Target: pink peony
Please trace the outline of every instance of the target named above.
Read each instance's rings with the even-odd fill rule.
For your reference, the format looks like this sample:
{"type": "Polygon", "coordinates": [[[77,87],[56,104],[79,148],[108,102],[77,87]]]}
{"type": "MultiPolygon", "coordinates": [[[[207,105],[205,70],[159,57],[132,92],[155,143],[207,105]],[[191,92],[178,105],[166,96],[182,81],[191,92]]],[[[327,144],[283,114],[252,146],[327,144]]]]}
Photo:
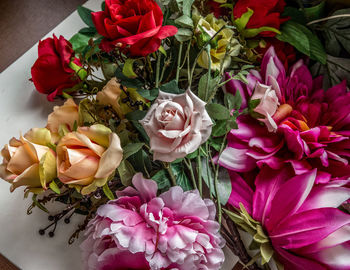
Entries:
{"type": "Polygon", "coordinates": [[[225,243],[219,232],[220,225],[215,221],[215,206],[211,200],[201,198],[197,190],[184,192],[179,186],[174,187],[157,197],[157,184],[152,180],[143,179],[141,172],[134,176],[132,181],[135,188],[129,187],[117,193],[118,199],[111,201],[97,210],[97,216],[90,222],[86,233],[87,238],[81,245],[85,265],[84,269],[98,270],[135,269],[219,269],[224,260],[224,255],[221,249],[225,243]]]}
{"type": "Polygon", "coordinates": [[[248,75],[248,86],[234,80],[226,84],[226,91],[231,92],[239,90],[243,98],[242,108],[247,106],[254,90],[259,84],[267,85],[274,90],[278,98],[279,106],[275,112],[274,106],[276,102],[271,103],[270,108],[274,114],[265,119],[268,123],[264,126],[251,116],[245,115],[238,118],[238,129],[231,131],[228,136],[228,146],[223,152],[219,161],[222,166],[237,172],[250,172],[257,167],[261,168],[265,164],[273,169],[282,169],[287,163],[293,167],[296,174],[304,173],[314,168],[318,168],[318,175],[316,183],[326,182],[335,177],[350,177],[350,168],[349,164],[350,156],[350,94],[347,90],[345,81],[326,91],[321,88],[322,78],[313,79],[308,69],[301,60],[294,65],[287,76],[283,65],[276,55],[273,46],[266,53],[262,62],[261,72],[254,70],[248,75]],[[270,132],[272,124],[276,123],[276,133],[270,132]]]}
{"type": "Polygon", "coordinates": [[[317,173],[315,169],[303,174],[290,178],[294,173],[287,169],[275,171],[265,167],[256,178],[254,192],[237,173],[233,173],[232,178],[233,191],[228,202],[237,208],[241,202],[252,217],[261,224],[269,238],[277,258],[284,266],[286,270],[305,269],[321,270],[332,269],[350,269],[350,216],[336,208],[350,198],[350,189],[344,186],[348,184],[350,180],[335,180],[330,183],[315,185],[315,181],[317,173]]]}

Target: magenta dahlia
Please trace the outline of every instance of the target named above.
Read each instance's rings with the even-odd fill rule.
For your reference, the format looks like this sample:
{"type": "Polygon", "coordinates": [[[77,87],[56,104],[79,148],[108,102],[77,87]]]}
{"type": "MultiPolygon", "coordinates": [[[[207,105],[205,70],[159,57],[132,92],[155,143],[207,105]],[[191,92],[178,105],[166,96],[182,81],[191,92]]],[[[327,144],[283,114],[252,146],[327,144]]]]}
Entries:
{"type": "Polygon", "coordinates": [[[178,186],[173,187],[157,197],[157,184],[152,180],[143,179],[141,172],[133,177],[133,187],[128,187],[117,194],[118,198],[100,207],[97,211],[97,216],[90,222],[86,233],[87,238],[81,245],[83,255],[84,269],[103,270],[134,269],[170,269],[189,270],[204,269],[211,270],[220,269],[224,259],[222,248],[225,243],[219,232],[220,226],[215,220],[216,211],[214,203],[208,199],[202,199],[197,191],[184,191],[178,186]]]}
{"type": "Polygon", "coordinates": [[[264,166],[256,178],[254,192],[237,173],[233,173],[233,187],[229,202],[233,206],[237,207],[242,204],[248,213],[263,230],[268,242],[260,241],[261,244],[271,246],[272,250],[271,256],[284,265],[284,269],[289,270],[341,270],[350,269],[350,215],[337,209],[341,204],[350,198],[350,189],[346,187],[350,180],[335,180],[328,183],[315,185],[317,169],[312,170],[303,174],[291,177],[291,168],[286,168],[276,171],[264,166]]]}
{"type": "Polygon", "coordinates": [[[289,164],[293,167],[296,174],[306,173],[313,168],[318,168],[318,173],[316,183],[327,182],[332,178],[350,177],[350,168],[349,164],[350,156],[350,94],[347,89],[345,81],[331,88],[326,91],[322,89],[322,77],[313,79],[309,70],[302,60],[298,61],[287,74],[283,65],[276,55],[273,46],[266,53],[262,62],[261,71],[252,70],[248,76],[249,83],[246,85],[236,80],[230,81],[226,86],[226,91],[233,93],[239,90],[243,99],[242,108],[250,106],[252,114],[238,117],[238,129],[232,130],[228,136],[228,145],[219,158],[220,165],[230,170],[243,173],[252,171],[256,168],[266,165],[274,169],[280,169],[289,164]]]}

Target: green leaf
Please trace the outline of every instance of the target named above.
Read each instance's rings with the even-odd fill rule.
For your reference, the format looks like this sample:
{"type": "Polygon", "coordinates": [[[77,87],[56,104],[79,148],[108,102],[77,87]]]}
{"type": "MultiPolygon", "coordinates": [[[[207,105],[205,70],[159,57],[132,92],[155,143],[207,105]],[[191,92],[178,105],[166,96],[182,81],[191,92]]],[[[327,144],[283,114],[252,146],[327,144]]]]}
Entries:
{"type": "Polygon", "coordinates": [[[237,27],[237,30],[240,32],[245,29],[251,17],[254,13],[254,11],[252,9],[248,8],[248,11],[241,15],[242,16],[234,21],[237,27]]]}
{"type": "Polygon", "coordinates": [[[270,243],[264,243],[260,245],[260,250],[262,257],[262,265],[269,262],[272,257],[274,253],[274,251],[270,243]]]}
{"type": "Polygon", "coordinates": [[[192,31],[192,30],[185,28],[178,28],[178,31],[176,35],[175,36],[176,39],[180,42],[184,42],[192,39],[193,32],[192,31]]]}
{"type": "Polygon", "coordinates": [[[232,191],[232,187],[230,177],[227,170],[223,168],[222,167],[219,171],[218,182],[218,196],[222,205],[226,205],[226,204],[228,201],[232,191]]]}
{"type": "Polygon", "coordinates": [[[168,175],[167,171],[164,169],[159,171],[156,174],[150,178],[155,181],[156,181],[159,190],[164,191],[168,190],[171,186],[171,183],[169,178],[168,175]]]}
{"type": "Polygon", "coordinates": [[[303,12],[302,11],[298,9],[293,7],[288,6],[284,8],[283,17],[291,17],[291,21],[292,20],[296,22],[301,24],[306,25],[307,21],[305,17],[303,12]]]}
{"type": "Polygon", "coordinates": [[[50,189],[56,193],[56,194],[60,194],[61,192],[58,186],[54,180],[49,184],[50,189]]]}
{"type": "Polygon", "coordinates": [[[215,124],[212,129],[212,136],[215,137],[219,137],[223,136],[228,132],[227,125],[227,120],[219,120],[215,122],[215,124]]]}
{"type": "Polygon", "coordinates": [[[276,36],[279,40],[290,43],[292,45],[298,50],[303,53],[307,55],[312,59],[320,62],[325,65],[326,61],[326,54],[322,44],[316,35],[315,35],[305,26],[298,23],[292,21],[288,21],[282,25],[281,30],[282,34],[276,36]]]}
{"type": "Polygon", "coordinates": [[[235,96],[229,93],[226,93],[224,97],[225,105],[225,106],[229,108],[230,111],[234,109],[235,110],[239,110],[242,104],[242,98],[240,93],[241,92],[237,90],[235,96]]]}
{"type": "Polygon", "coordinates": [[[33,201],[35,206],[36,206],[43,211],[47,213],[49,213],[49,211],[45,208],[47,207],[43,206],[39,201],[38,203],[37,196],[36,194],[33,194],[32,198],[32,202],[33,201]]]}
{"type": "Polygon", "coordinates": [[[158,52],[160,52],[166,57],[167,57],[167,53],[164,47],[161,45],[158,50],[160,51],[158,52]]]}
{"type": "MultiPolygon", "coordinates": [[[[350,17],[341,17],[329,20],[323,25],[321,29],[324,30],[324,33],[326,51],[333,56],[340,56],[343,47],[350,55],[350,17]]],[[[350,14],[350,9],[341,9],[343,10],[338,10],[331,15],[333,16],[337,16],[341,15],[350,14]]]]}
{"type": "Polygon", "coordinates": [[[149,89],[140,88],[142,89],[138,89],[137,91],[140,95],[146,99],[151,101],[157,98],[159,93],[159,89],[156,88],[148,90],[149,89]]]}
{"type": "Polygon", "coordinates": [[[122,183],[124,186],[130,186],[132,178],[136,172],[130,162],[126,160],[123,160],[120,164],[117,170],[118,170],[119,175],[122,183]]]}
{"type": "Polygon", "coordinates": [[[148,112],[144,111],[137,110],[126,114],[125,117],[129,120],[137,120],[135,121],[142,120],[144,118],[147,113],[148,112]]]}
{"type": "Polygon", "coordinates": [[[221,79],[221,76],[219,76],[212,78],[210,72],[209,72],[202,76],[201,76],[198,87],[198,97],[202,99],[203,101],[208,102],[210,101],[215,94],[217,89],[217,86],[221,79]],[[208,76],[210,76],[209,81],[209,85],[207,85],[208,83],[208,76]]]}
{"type": "Polygon", "coordinates": [[[105,9],[105,2],[104,0],[101,4],[101,10],[104,11],[105,9]]]}
{"type": "Polygon", "coordinates": [[[242,35],[246,38],[252,38],[256,36],[262,32],[273,32],[278,34],[282,34],[281,33],[278,29],[271,27],[264,26],[262,27],[249,29],[245,29],[242,31],[242,35]]]}
{"type": "Polygon", "coordinates": [[[143,84],[140,80],[133,78],[129,78],[124,75],[122,71],[123,70],[117,69],[115,72],[115,77],[121,81],[123,86],[131,88],[137,88],[135,89],[142,88],[143,84]]]}
{"type": "Polygon", "coordinates": [[[123,148],[123,159],[126,159],[138,152],[145,144],[143,143],[130,143],[124,147],[123,148]]]}
{"type": "Polygon", "coordinates": [[[189,179],[186,174],[184,170],[184,167],[182,163],[178,163],[174,164],[171,164],[171,168],[176,179],[177,185],[181,187],[184,191],[192,190],[193,188],[189,179]]]}
{"type": "Polygon", "coordinates": [[[208,188],[210,188],[210,193],[215,196],[216,192],[215,194],[214,178],[214,174],[211,168],[208,163],[211,160],[205,158],[201,158],[202,172],[202,177],[208,188]],[[208,160],[208,162],[206,161],[208,160]]]}
{"type": "Polygon", "coordinates": [[[82,6],[78,6],[77,10],[80,17],[83,20],[84,24],[85,22],[88,26],[96,28],[92,20],[92,18],[91,14],[93,11],[87,8],[82,6]]]}
{"type": "Polygon", "coordinates": [[[109,200],[114,200],[115,198],[114,194],[113,193],[110,189],[108,185],[108,181],[103,187],[103,191],[106,196],[109,200]]]}
{"type": "Polygon", "coordinates": [[[81,29],[80,28],[79,33],[80,33],[87,36],[92,37],[94,37],[97,33],[97,32],[96,28],[92,27],[86,27],[81,29]]]}
{"type": "Polygon", "coordinates": [[[230,118],[230,111],[224,106],[220,104],[212,103],[206,106],[207,111],[211,118],[215,120],[225,120],[229,118],[230,118]]]}
{"type": "Polygon", "coordinates": [[[181,94],[185,92],[185,91],[179,88],[177,83],[176,80],[173,80],[165,84],[163,84],[160,88],[160,90],[163,92],[174,94],[181,94]]]}
{"type": "Polygon", "coordinates": [[[181,16],[175,20],[175,23],[180,26],[182,27],[189,28],[193,28],[193,22],[191,18],[187,15],[183,15],[181,16]]]}
{"type": "Polygon", "coordinates": [[[90,39],[90,37],[86,35],[79,33],[77,33],[69,40],[72,45],[73,49],[76,53],[82,53],[86,46],[88,46],[88,43],[90,39]]]}
{"type": "Polygon", "coordinates": [[[125,76],[129,78],[133,79],[137,77],[137,75],[133,70],[133,64],[136,60],[137,59],[128,58],[124,64],[123,69],[122,71],[125,76]]]}
{"type": "Polygon", "coordinates": [[[194,0],[176,0],[176,2],[180,11],[184,14],[190,17],[191,15],[192,3],[193,5],[194,0]]]}
{"type": "Polygon", "coordinates": [[[342,58],[334,57],[328,54],[327,59],[327,64],[325,65],[321,65],[320,63],[316,63],[311,69],[313,76],[320,76],[320,75],[324,76],[324,80],[323,89],[327,89],[335,85],[340,83],[344,80],[347,80],[348,84],[350,83],[350,59],[346,58],[342,58]]]}

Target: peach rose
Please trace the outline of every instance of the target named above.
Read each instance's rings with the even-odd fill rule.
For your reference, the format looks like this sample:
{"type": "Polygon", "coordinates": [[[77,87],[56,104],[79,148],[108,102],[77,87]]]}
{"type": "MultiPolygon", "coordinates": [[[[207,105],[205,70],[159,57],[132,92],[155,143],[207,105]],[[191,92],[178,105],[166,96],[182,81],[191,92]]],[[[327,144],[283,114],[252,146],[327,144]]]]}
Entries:
{"type": "Polygon", "coordinates": [[[262,119],[257,119],[260,121],[264,123],[267,127],[269,132],[275,132],[277,129],[277,125],[275,121],[274,121],[272,117],[276,112],[279,105],[279,101],[275,90],[274,90],[269,86],[263,84],[257,83],[256,88],[255,86],[254,92],[251,98],[251,100],[255,100],[259,99],[260,101],[259,105],[254,109],[254,111],[266,117],[262,119]]]}
{"type": "Polygon", "coordinates": [[[58,177],[61,182],[75,186],[83,195],[91,193],[98,187],[105,185],[109,179],[113,176],[116,169],[119,165],[123,157],[123,152],[118,135],[114,133],[108,128],[100,124],[98,124],[88,127],[79,127],[76,132],[72,132],[65,135],[59,142],[56,149],[57,155],[57,163],[58,177]]]}
{"type": "Polygon", "coordinates": [[[140,121],[144,128],[150,138],[150,143],[151,149],[154,153],[154,160],[159,160],[167,162],[171,162],[178,158],[182,158],[198,149],[199,146],[209,138],[213,124],[205,108],[206,103],[201,100],[188,89],[184,94],[179,95],[166,93],[160,91],[157,99],[151,107],[144,119],[140,121]]]}
{"type": "Polygon", "coordinates": [[[49,114],[46,128],[50,130],[52,135],[53,142],[57,142],[61,136],[68,132],[72,131],[74,127],[74,123],[78,123],[79,120],[78,107],[72,99],[68,99],[62,106],[55,106],[53,109],[53,113],[49,114]]]}
{"type": "Polygon", "coordinates": [[[9,143],[2,149],[1,154],[3,157],[3,162],[0,166],[0,177],[11,184],[11,192],[20,186],[25,186],[34,193],[38,193],[47,188],[47,184],[51,182],[56,176],[56,156],[54,151],[47,146],[51,141],[51,135],[49,130],[45,128],[33,128],[23,136],[20,136],[20,139],[12,138],[9,143]]]}

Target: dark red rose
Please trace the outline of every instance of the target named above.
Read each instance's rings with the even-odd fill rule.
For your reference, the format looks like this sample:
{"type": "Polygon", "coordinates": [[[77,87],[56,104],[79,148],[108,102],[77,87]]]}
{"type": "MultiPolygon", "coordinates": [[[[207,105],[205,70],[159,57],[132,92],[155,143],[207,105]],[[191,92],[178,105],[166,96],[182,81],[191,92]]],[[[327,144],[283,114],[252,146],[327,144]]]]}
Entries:
{"type": "MultiPolygon", "coordinates": [[[[249,29],[259,28],[265,26],[272,27],[279,30],[281,24],[289,18],[281,18],[281,14],[284,10],[285,4],[284,0],[270,0],[266,1],[260,0],[238,0],[234,7],[233,11],[234,19],[238,19],[239,18],[250,9],[254,11],[254,12],[247,25],[246,28],[249,29]]],[[[276,33],[269,31],[264,31],[259,34],[259,36],[266,37],[272,37],[276,35],[276,33]]]]}
{"type": "Polygon", "coordinates": [[[96,12],[92,13],[92,18],[98,33],[104,37],[100,45],[101,49],[107,52],[113,50],[118,43],[122,45],[124,49],[128,51],[132,57],[145,56],[158,50],[162,40],[177,33],[177,28],[174,26],[162,26],[163,20],[163,14],[157,3],[153,0],[106,0],[105,11],[96,12]]]}
{"type": "MultiPolygon", "coordinates": [[[[262,55],[263,56],[268,49],[272,46],[274,46],[275,51],[279,59],[280,59],[284,66],[287,71],[291,65],[296,61],[296,54],[295,50],[293,46],[285,42],[283,42],[275,38],[267,38],[265,39],[266,43],[266,47],[265,45],[264,48],[258,47],[257,49],[258,53],[262,55]]],[[[262,58],[259,59],[262,60],[262,58]]]]}
{"type": "Polygon", "coordinates": [[[71,61],[73,60],[75,65],[81,66],[80,61],[76,58],[74,58],[74,52],[71,43],[62,36],[58,39],[54,34],[52,38],[48,38],[42,41],[39,41],[38,50],[38,58],[31,69],[32,80],[36,88],[40,93],[47,94],[47,100],[52,101],[56,95],[61,95],[63,90],[70,88],[77,84],[80,80],[78,76],[75,75],[75,71],[69,67],[71,61]]]}
{"type": "Polygon", "coordinates": [[[217,19],[218,18],[225,16],[229,16],[229,13],[230,9],[223,7],[220,6],[223,4],[213,1],[215,0],[210,0],[207,2],[210,8],[210,10],[214,15],[217,19]]]}

